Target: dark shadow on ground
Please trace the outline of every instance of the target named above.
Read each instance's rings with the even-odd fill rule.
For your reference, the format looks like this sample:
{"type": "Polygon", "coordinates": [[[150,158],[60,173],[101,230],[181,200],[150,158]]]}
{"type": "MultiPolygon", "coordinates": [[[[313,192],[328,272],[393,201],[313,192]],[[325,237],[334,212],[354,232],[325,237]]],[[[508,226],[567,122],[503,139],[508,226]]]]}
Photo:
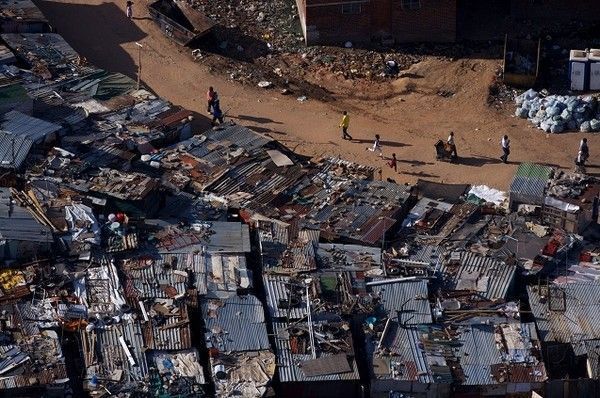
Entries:
{"type": "MultiPolygon", "coordinates": [[[[113,3],[103,3],[99,5],[71,4],[42,0],[35,0],[38,6],[56,30],[78,53],[86,58],[91,64],[111,72],[120,72],[134,79],[137,79],[137,61],[130,56],[121,46],[126,43],[130,45],[145,38],[147,34],[126,17],[125,13],[113,3]],[[79,24],[73,24],[72,20],[78,20],[79,24]],[[87,30],[81,30],[81,26],[87,26],[87,30]]],[[[194,132],[203,131],[211,127],[210,119],[204,115],[197,112],[193,112],[192,128],[194,132]]],[[[141,16],[133,19],[150,19],[141,16]]]]}
{"type": "MultiPolygon", "coordinates": [[[[481,156],[465,157],[459,156],[458,159],[453,162],[457,164],[478,167],[480,167],[486,164],[498,164],[502,162],[500,157],[496,158],[481,156]]],[[[510,164],[510,161],[506,164],[510,164]]]]}
{"type": "Polygon", "coordinates": [[[99,5],[73,4],[41,0],[36,0],[35,2],[59,34],[61,34],[74,49],[91,63],[101,68],[114,72],[119,72],[136,79],[137,67],[136,62],[120,45],[142,40],[148,35],[136,26],[132,21],[127,18],[123,10],[119,9],[114,3],[103,3],[99,5]],[[88,26],[87,30],[82,31],[80,26],[88,26]],[[79,20],[77,24],[72,23],[73,20],[79,20]],[[92,35],[96,40],[89,40],[92,35]],[[106,57],[109,51],[111,57],[106,57]]]}
{"type": "Polygon", "coordinates": [[[439,178],[439,175],[431,174],[427,173],[420,171],[422,172],[400,172],[400,174],[409,175],[418,177],[431,178],[439,178]]]}
{"type": "Polygon", "coordinates": [[[250,129],[256,132],[269,135],[275,134],[278,135],[286,135],[286,133],[272,130],[272,129],[267,128],[258,126],[246,126],[250,129]]]}
{"type": "Polygon", "coordinates": [[[397,162],[400,163],[405,163],[410,164],[415,166],[434,165],[434,163],[432,162],[427,162],[416,160],[401,159],[397,159],[397,162]]]}
{"type": "MultiPolygon", "coordinates": [[[[411,144],[407,144],[391,141],[380,141],[381,146],[384,147],[403,147],[412,146],[411,144]]],[[[372,144],[374,143],[374,139],[362,139],[352,138],[354,139],[350,140],[353,143],[367,143],[372,144]]]]}
{"type": "Polygon", "coordinates": [[[209,52],[222,55],[229,58],[244,62],[252,62],[257,58],[266,56],[270,51],[266,41],[261,40],[246,34],[238,27],[229,28],[217,24],[208,35],[189,44],[193,48],[197,48],[209,52]]]}
{"type": "Polygon", "coordinates": [[[264,123],[279,124],[283,124],[283,123],[276,121],[273,120],[269,118],[252,116],[248,115],[239,115],[238,114],[237,119],[245,121],[255,122],[256,123],[264,123]]]}
{"type": "Polygon", "coordinates": [[[407,78],[418,79],[425,78],[423,77],[425,76],[414,73],[410,73],[406,72],[408,73],[400,73],[398,76],[398,78],[407,78]]]}
{"type": "MultiPolygon", "coordinates": [[[[561,166],[556,164],[548,163],[538,163],[541,165],[554,168],[557,169],[561,169],[561,166]]],[[[573,167],[574,169],[574,165],[573,163],[573,167]]],[[[588,167],[590,166],[585,166],[588,167]]]]}

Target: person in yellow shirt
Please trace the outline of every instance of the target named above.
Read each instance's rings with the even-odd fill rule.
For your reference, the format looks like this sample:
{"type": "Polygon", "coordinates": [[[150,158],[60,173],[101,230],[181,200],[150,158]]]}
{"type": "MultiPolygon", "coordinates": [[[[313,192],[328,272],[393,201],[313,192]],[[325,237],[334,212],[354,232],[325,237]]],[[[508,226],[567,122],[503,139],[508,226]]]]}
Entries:
{"type": "Polygon", "coordinates": [[[353,139],[351,135],[347,132],[349,125],[350,119],[347,111],[343,111],[343,116],[339,126],[340,127],[342,128],[342,138],[344,139],[348,138],[349,140],[353,139]]]}

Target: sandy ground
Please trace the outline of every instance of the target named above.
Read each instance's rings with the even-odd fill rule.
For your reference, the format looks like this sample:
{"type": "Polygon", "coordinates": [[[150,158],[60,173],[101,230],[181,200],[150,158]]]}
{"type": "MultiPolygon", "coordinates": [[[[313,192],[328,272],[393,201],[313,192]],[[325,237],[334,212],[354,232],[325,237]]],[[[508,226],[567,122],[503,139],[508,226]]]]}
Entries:
{"type": "Polygon", "coordinates": [[[205,92],[209,85],[216,87],[220,95],[222,107],[230,119],[273,137],[296,151],[313,156],[336,156],[381,167],[384,177],[403,183],[412,183],[419,178],[454,183],[486,184],[506,191],[519,162],[529,161],[572,169],[580,138],[586,136],[590,145],[592,165],[587,171],[599,176],[600,166],[594,156],[600,145],[600,135],[572,133],[559,135],[548,135],[531,127],[527,121],[513,117],[514,106],[499,111],[487,105],[488,88],[499,64],[499,60],[479,59],[441,60],[433,57],[414,65],[393,82],[375,85],[369,85],[359,81],[350,81],[324,73],[313,76],[309,79],[330,89],[337,100],[325,103],[312,99],[299,103],[295,96],[283,96],[276,90],[267,90],[242,85],[192,59],[189,49],[178,46],[165,37],[147,15],[145,0],[135,1],[134,15],[138,18],[130,21],[124,16],[125,1],[105,2],[98,0],[35,1],[55,28],[75,49],[92,63],[106,69],[136,77],[138,52],[136,41],[143,44],[142,59],[142,81],[161,96],[176,104],[198,112],[198,131],[208,127],[208,120],[205,116],[205,92]],[[436,161],[433,144],[439,139],[445,139],[451,129],[455,132],[460,162],[455,164],[436,161]],[[394,152],[399,160],[398,172],[394,173],[376,154],[365,150],[371,143],[375,134],[380,134],[385,157],[394,152]],[[350,111],[352,142],[342,140],[338,126],[343,109],[350,111]],[[510,164],[502,164],[499,158],[501,151],[499,142],[503,134],[508,134],[512,142],[510,164]],[[455,93],[449,97],[439,96],[440,91],[455,93]]]}

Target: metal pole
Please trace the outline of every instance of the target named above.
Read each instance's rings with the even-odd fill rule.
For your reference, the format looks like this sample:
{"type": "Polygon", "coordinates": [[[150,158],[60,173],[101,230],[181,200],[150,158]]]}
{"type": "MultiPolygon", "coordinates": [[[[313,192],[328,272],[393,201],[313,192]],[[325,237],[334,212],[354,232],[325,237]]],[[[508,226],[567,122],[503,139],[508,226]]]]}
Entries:
{"type": "Polygon", "coordinates": [[[309,286],[310,282],[305,280],[306,286],[307,311],[308,320],[309,338],[310,339],[312,359],[316,359],[316,352],[313,327],[311,309],[309,291],[309,286]]]}
{"type": "Polygon", "coordinates": [[[140,89],[142,66],[141,56],[143,45],[137,42],[135,43],[138,47],[138,65],[137,84],[137,90],[139,90],[140,89]]]}

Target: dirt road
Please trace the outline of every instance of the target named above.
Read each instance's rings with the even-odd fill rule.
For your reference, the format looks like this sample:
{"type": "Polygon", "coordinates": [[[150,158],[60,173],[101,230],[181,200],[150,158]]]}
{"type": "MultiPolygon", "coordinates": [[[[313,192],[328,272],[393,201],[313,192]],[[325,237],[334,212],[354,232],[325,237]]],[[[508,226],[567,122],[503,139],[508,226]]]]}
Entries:
{"type": "MultiPolygon", "coordinates": [[[[578,134],[547,135],[530,127],[528,122],[512,117],[512,106],[502,113],[486,105],[488,89],[498,65],[498,60],[469,59],[450,61],[430,58],[402,72],[401,77],[391,83],[371,85],[324,73],[310,77],[312,81],[332,88],[336,101],[323,103],[313,99],[299,103],[294,96],[283,96],[276,90],[266,90],[242,85],[192,59],[189,49],[182,48],[168,40],[148,17],[145,0],[135,1],[133,21],[125,18],[125,1],[114,2],[97,0],[35,1],[52,24],[80,54],[99,67],[136,77],[138,49],[134,42],[142,43],[142,81],[166,100],[201,113],[205,111],[205,91],[210,84],[219,90],[222,106],[228,116],[237,122],[269,135],[299,152],[313,156],[332,155],[382,167],[383,175],[402,183],[422,178],[453,183],[458,182],[489,185],[506,191],[518,162],[531,161],[572,169],[580,138],[587,135],[592,153],[600,146],[600,135],[578,134]],[[435,160],[433,144],[439,139],[445,139],[450,130],[455,131],[460,164],[441,163],[435,160]],[[398,173],[394,173],[375,153],[366,150],[376,133],[381,135],[385,157],[395,152],[399,160],[398,173]],[[343,109],[349,110],[351,117],[350,132],[356,140],[352,142],[342,140],[337,126],[343,109]],[[508,166],[500,162],[500,138],[507,133],[512,141],[512,152],[508,166]]],[[[598,165],[588,169],[593,174],[600,174],[598,165]]],[[[200,127],[208,127],[208,119],[202,118],[200,127]]]]}

